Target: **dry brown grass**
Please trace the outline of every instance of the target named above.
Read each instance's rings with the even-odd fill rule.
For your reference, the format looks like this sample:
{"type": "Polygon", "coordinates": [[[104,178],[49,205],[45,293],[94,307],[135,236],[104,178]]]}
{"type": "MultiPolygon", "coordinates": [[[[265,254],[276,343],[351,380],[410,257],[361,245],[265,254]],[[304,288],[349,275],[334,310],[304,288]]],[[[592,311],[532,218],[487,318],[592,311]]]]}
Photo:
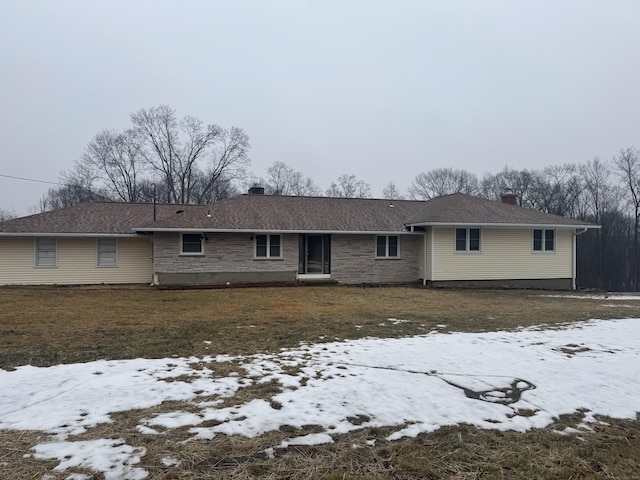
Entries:
{"type": "Polygon", "coordinates": [[[456,290],[452,289],[325,287],[222,289],[218,290],[159,290],[147,287],[0,287],[0,336],[3,341],[0,351],[0,369],[29,364],[43,366],[100,359],[147,358],[225,353],[240,354],[277,350],[297,345],[301,341],[315,342],[369,336],[393,336],[425,333],[438,324],[446,324],[451,331],[484,331],[539,324],[638,314],[638,308],[617,309],[604,307],[602,301],[544,297],[541,292],[517,290],[456,290]],[[389,317],[412,320],[396,325],[386,321],[389,317]]]}
{"type": "MultiPolygon", "coordinates": [[[[295,346],[302,341],[315,342],[369,336],[420,335],[443,323],[450,331],[483,331],[597,318],[640,315],[640,302],[623,302],[634,307],[608,308],[603,301],[545,297],[545,292],[506,290],[456,290],[452,289],[324,287],[165,291],[142,287],[0,288],[0,368],[10,368],[25,364],[44,365],[100,359],[253,353],[295,346]],[[389,317],[410,320],[394,326],[389,317]]],[[[609,424],[596,424],[594,433],[559,435],[552,430],[580,424],[581,413],[559,419],[555,426],[525,433],[486,431],[467,426],[449,427],[413,439],[391,442],[385,440],[391,429],[369,428],[334,438],[334,445],[278,449],[275,458],[267,458],[263,451],[292,436],[314,432],[312,424],[303,430],[272,432],[255,439],[221,435],[210,441],[189,441],[188,428],[167,431],[161,435],[143,435],[135,429],[140,420],[161,412],[192,407],[172,402],[149,409],[112,414],[113,423],[101,425],[74,439],[123,438],[128,444],[148,449],[140,465],[155,479],[327,479],[331,480],[416,479],[469,479],[534,478],[623,479],[640,478],[640,421],[604,419],[609,424]],[[164,467],[161,459],[168,456],[180,460],[180,467],[164,467]],[[376,439],[374,447],[366,442],[376,439]]],[[[23,456],[36,444],[47,440],[47,435],[36,432],[0,431],[0,479],[42,478],[45,473],[52,479],[65,479],[68,473],[54,473],[55,461],[39,461],[23,456]]],[[[242,390],[234,401],[271,397],[277,390],[268,384],[242,390]]],[[[234,368],[223,363],[218,368],[234,368]]]]}

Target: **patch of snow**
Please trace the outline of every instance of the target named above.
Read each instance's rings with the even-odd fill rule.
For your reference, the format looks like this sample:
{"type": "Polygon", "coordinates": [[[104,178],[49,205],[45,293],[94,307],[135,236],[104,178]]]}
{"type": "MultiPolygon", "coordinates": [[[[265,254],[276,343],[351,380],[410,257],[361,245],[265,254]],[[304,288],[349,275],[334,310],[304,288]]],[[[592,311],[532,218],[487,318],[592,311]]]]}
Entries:
{"type": "Polygon", "coordinates": [[[316,433],[292,438],[282,441],[278,448],[287,448],[292,445],[303,446],[317,445],[324,444],[330,444],[334,443],[333,438],[329,435],[325,433],[316,433]]]}
{"type": "Polygon", "coordinates": [[[148,427],[144,425],[137,425],[136,428],[137,431],[145,435],[159,435],[162,433],[157,430],[148,427]]]}
{"type": "Polygon", "coordinates": [[[13,371],[0,370],[0,405],[7,406],[0,411],[0,429],[41,430],[58,435],[61,440],[70,435],[78,435],[99,424],[111,422],[110,413],[147,408],[172,400],[190,401],[200,395],[205,396],[217,395],[225,397],[234,395],[240,385],[237,379],[226,378],[211,380],[212,372],[208,369],[195,370],[189,365],[194,359],[137,359],[116,361],[100,361],[77,364],[58,365],[46,368],[27,366],[18,367],[13,371]],[[177,377],[191,380],[172,380],[177,377]]]}
{"type": "Polygon", "coordinates": [[[179,466],[182,462],[174,458],[166,457],[161,460],[163,465],[166,467],[170,467],[179,466]]]}
{"type": "Polygon", "coordinates": [[[57,471],[64,471],[74,468],[84,468],[103,473],[105,480],[141,480],[148,477],[148,473],[143,469],[133,466],[139,462],[146,452],[144,448],[135,448],[128,445],[121,439],[112,440],[101,439],[97,440],[68,442],[64,441],[39,444],[34,447],[34,459],[56,459],[61,462],[52,470],[57,471]]]}
{"type": "Polygon", "coordinates": [[[552,294],[550,295],[539,295],[541,296],[551,298],[559,298],[582,299],[600,300],[621,301],[627,301],[632,300],[640,301],[640,295],[607,294],[592,295],[582,294],[552,294]]]}
{"type": "Polygon", "coordinates": [[[411,321],[407,320],[403,320],[394,318],[390,318],[387,320],[393,324],[393,325],[397,325],[403,323],[408,323],[411,321]]]}
{"type": "Polygon", "coordinates": [[[269,447],[263,451],[268,459],[274,459],[275,457],[275,451],[273,447],[269,447]]]}
{"type": "MultiPolygon", "coordinates": [[[[9,371],[0,370],[0,405],[8,406],[0,411],[0,429],[38,430],[58,435],[58,440],[65,440],[102,422],[109,422],[111,413],[154,406],[172,399],[191,403],[190,411],[166,412],[143,420],[137,430],[144,434],[159,434],[155,427],[170,429],[189,426],[194,440],[214,438],[218,433],[254,437],[286,425],[299,430],[312,423],[322,431],[285,440],[282,445],[309,445],[333,441],[332,436],[368,427],[392,427],[388,440],[414,436],[446,426],[467,423],[480,428],[521,431],[545,427],[561,415],[578,411],[585,412],[583,422],[574,429],[586,434],[598,415],[633,419],[640,410],[640,378],[636,372],[640,355],[640,318],[616,320],[597,320],[553,326],[549,331],[540,326],[507,332],[429,334],[406,338],[368,338],[349,341],[303,345],[271,355],[264,354],[240,357],[216,356],[215,361],[235,361],[240,373],[220,378],[205,366],[213,359],[184,359],[105,361],[41,368],[28,366],[9,371]],[[274,382],[280,389],[269,399],[257,399],[222,408],[219,399],[200,403],[206,397],[231,398],[243,384],[274,382]]],[[[123,440],[102,440],[87,442],[60,441],[34,446],[35,457],[60,459],[56,472],[75,468],[87,468],[104,473],[105,478],[143,479],[147,472],[135,466],[145,451],[125,444],[123,440]]]]}

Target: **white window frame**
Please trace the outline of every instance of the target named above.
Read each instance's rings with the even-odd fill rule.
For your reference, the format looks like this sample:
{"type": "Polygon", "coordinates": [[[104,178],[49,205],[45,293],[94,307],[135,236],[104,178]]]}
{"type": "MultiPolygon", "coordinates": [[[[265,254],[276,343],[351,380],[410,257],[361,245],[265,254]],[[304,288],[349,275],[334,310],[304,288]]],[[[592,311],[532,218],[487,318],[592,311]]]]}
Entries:
{"type": "Polygon", "coordinates": [[[204,256],[204,241],[205,235],[198,233],[193,233],[190,232],[186,233],[182,233],[180,236],[180,256],[204,256]],[[199,237],[200,243],[200,252],[184,252],[184,239],[185,235],[195,236],[199,237]]]}
{"type": "Polygon", "coordinates": [[[52,237],[36,237],[34,240],[34,266],[37,268],[57,268],[58,264],[58,242],[56,238],[52,237]],[[42,259],[40,257],[40,252],[53,252],[53,264],[47,263],[42,263],[42,259]],[[41,247],[40,242],[45,240],[53,242],[53,249],[46,249],[46,250],[41,247]]]}
{"type": "Polygon", "coordinates": [[[557,233],[556,229],[552,228],[539,228],[532,230],[532,252],[536,254],[552,253],[556,253],[557,243],[557,233]],[[546,232],[551,231],[553,232],[553,249],[546,249],[546,232]],[[535,232],[541,231],[541,249],[535,249],[535,232]]]}
{"type": "Polygon", "coordinates": [[[109,237],[105,237],[101,238],[96,238],[96,266],[102,268],[117,268],[119,263],[119,247],[117,238],[109,237]],[[105,263],[105,259],[111,258],[111,251],[107,252],[101,251],[101,244],[106,242],[113,242],[113,263],[105,263]],[[110,255],[104,257],[102,256],[106,253],[110,255]]]}
{"type": "Polygon", "coordinates": [[[400,259],[400,235],[376,235],[375,240],[375,259],[400,259]],[[396,255],[389,255],[389,244],[390,246],[389,237],[396,237],[396,251],[397,249],[396,255]],[[385,238],[385,254],[382,256],[378,254],[378,238],[385,238]]]}
{"type": "Polygon", "coordinates": [[[284,239],[282,234],[265,234],[254,234],[254,259],[258,260],[275,259],[283,259],[283,248],[284,239]],[[266,237],[266,255],[258,255],[258,237],[266,237]],[[274,236],[279,237],[279,255],[271,255],[271,241],[274,236]]]}
{"type": "Polygon", "coordinates": [[[454,252],[457,254],[480,254],[482,251],[482,246],[483,242],[482,237],[483,236],[482,229],[478,227],[456,227],[454,230],[454,252]],[[465,250],[458,250],[457,240],[458,240],[457,236],[458,230],[465,230],[465,250]],[[470,248],[471,238],[470,231],[473,230],[478,230],[478,250],[471,250],[470,248]]]}

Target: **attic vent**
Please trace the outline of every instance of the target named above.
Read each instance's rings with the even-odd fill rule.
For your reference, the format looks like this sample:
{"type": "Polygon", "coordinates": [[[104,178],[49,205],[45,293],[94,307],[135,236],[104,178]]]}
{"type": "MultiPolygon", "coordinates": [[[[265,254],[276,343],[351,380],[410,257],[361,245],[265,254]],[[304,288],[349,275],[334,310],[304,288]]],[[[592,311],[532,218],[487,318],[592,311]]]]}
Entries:
{"type": "Polygon", "coordinates": [[[184,213],[184,210],[180,209],[181,210],[178,210],[174,213],[179,214],[184,213]]]}
{"type": "Polygon", "coordinates": [[[262,187],[256,184],[254,184],[248,191],[249,194],[252,195],[264,195],[265,191],[264,187],[262,187]]]}

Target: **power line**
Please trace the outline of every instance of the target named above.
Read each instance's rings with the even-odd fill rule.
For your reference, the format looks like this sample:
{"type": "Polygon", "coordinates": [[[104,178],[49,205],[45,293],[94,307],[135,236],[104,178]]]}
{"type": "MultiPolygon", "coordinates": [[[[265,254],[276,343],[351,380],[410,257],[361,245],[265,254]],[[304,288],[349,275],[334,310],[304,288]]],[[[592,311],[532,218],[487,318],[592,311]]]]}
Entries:
{"type": "Polygon", "coordinates": [[[79,189],[90,194],[90,195],[98,197],[104,201],[113,202],[114,200],[84,187],[80,185],[67,183],[55,182],[41,180],[23,177],[4,174],[0,174],[0,177],[19,180],[40,183],[61,186],[59,187],[75,188],[79,189]]]}
{"type": "Polygon", "coordinates": [[[64,185],[58,182],[53,182],[35,179],[23,177],[8,175],[4,174],[0,174],[0,178],[1,177],[20,180],[33,182],[40,183],[56,185],[64,185]]]}

